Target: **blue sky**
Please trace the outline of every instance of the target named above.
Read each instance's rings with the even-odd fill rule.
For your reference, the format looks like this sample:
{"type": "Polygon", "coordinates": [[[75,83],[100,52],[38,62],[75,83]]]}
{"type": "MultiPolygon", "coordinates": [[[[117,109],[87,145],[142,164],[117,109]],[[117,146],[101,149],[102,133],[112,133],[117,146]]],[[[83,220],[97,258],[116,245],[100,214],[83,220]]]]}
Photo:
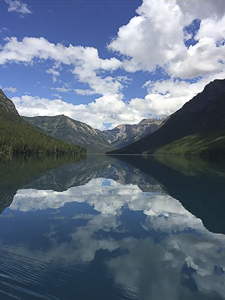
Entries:
{"type": "Polygon", "coordinates": [[[224,69],[225,53],[224,49],[225,31],[225,1],[220,0],[66,0],[2,0],[0,4],[0,86],[14,102],[20,114],[26,116],[63,114],[86,123],[96,128],[103,129],[125,123],[133,124],[150,117],[165,117],[177,110],[197,93],[201,91],[205,85],[216,78],[224,78],[224,69]]]}

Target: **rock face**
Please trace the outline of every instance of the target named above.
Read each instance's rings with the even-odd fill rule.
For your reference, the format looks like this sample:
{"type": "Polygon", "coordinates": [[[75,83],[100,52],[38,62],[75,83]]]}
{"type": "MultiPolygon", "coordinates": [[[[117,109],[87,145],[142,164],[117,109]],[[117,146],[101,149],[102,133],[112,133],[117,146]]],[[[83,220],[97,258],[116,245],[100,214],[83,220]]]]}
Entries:
{"type": "Polygon", "coordinates": [[[106,130],[99,133],[106,139],[110,141],[113,147],[117,148],[124,147],[136,141],[157,130],[161,124],[163,120],[153,119],[143,119],[140,123],[132,125],[124,124],[125,125],[120,125],[111,130],[106,130]]]}
{"type": "Polygon", "coordinates": [[[207,85],[202,92],[197,95],[180,109],[165,120],[161,127],[155,132],[128,146],[112,152],[118,154],[133,154],[135,153],[140,154],[144,153],[149,154],[153,154],[194,155],[225,155],[225,80],[215,80],[207,85]]]}
{"type": "Polygon", "coordinates": [[[24,119],[33,125],[41,129],[46,132],[50,135],[61,140],[74,144],[83,146],[87,148],[89,152],[99,152],[104,153],[104,152],[112,150],[113,148],[110,143],[101,136],[98,131],[94,129],[90,126],[86,124],[72,119],[64,115],[59,115],[50,117],[52,116],[28,117],[24,117],[24,119]]]}

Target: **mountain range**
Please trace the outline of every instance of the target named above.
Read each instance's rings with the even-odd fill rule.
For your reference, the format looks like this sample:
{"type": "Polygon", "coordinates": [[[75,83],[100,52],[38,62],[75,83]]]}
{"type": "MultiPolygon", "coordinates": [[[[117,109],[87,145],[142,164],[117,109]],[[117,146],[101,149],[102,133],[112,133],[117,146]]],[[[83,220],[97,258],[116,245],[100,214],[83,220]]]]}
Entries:
{"type": "Polygon", "coordinates": [[[225,80],[214,80],[205,87],[204,90],[188,102],[184,104],[184,106],[169,117],[162,123],[159,129],[134,143],[123,148],[111,152],[108,154],[145,154],[168,155],[225,155],[225,80]]]}
{"type": "Polygon", "coordinates": [[[225,155],[225,80],[215,80],[207,85],[204,90],[188,102],[180,109],[170,116],[165,120],[151,119],[144,119],[140,123],[132,125],[125,124],[117,126],[114,129],[102,131],[95,129],[84,123],[72,119],[66,116],[62,115],[50,117],[48,116],[32,117],[20,117],[12,101],[7,98],[4,93],[0,90],[0,124],[2,129],[0,133],[0,152],[21,152],[25,153],[38,152],[52,153],[61,152],[68,152],[85,153],[84,146],[91,153],[126,154],[182,155],[225,155]]]}
{"type": "Polygon", "coordinates": [[[2,152],[8,152],[10,147],[5,145],[15,139],[16,143],[19,144],[22,139],[26,139],[27,132],[32,130],[32,136],[29,136],[29,147],[31,142],[40,141],[40,134],[43,139],[48,140],[48,143],[54,140],[49,137],[55,137],[54,141],[59,140],[68,143],[84,147],[91,153],[103,153],[128,145],[154,131],[159,127],[163,120],[151,119],[143,119],[140,123],[131,125],[126,124],[120,125],[111,130],[102,131],[95,129],[88,125],[79,121],[74,120],[64,115],[52,116],[22,117],[19,115],[12,101],[6,97],[6,96],[1,90],[0,97],[0,116],[4,119],[4,124],[7,118],[7,125],[5,124],[5,129],[1,134],[7,136],[7,140],[4,142],[5,146],[5,150],[2,149],[2,152]],[[17,133],[18,139],[15,137],[14,126],[11,122],[16,122],[20,125],[15,130],[20,132],[17,133]],[[12,132],[6,135],[6,127],[12,127],[12,132]],[[10,137],[10,141],[8,141],[8,137],[10,137]],[[36,137],[38,133],[39,138],[36,137]],[[21,136],[25,133],[24,137],[21,136]]]}
{"type": "Polygon", "coordinates": [[[79,121],[74,120],[64,115],[60,115],[56,116],[49,116],[27,117],[22,117],[32,125],[37,127],[52,136],[63,141],[78,145],[83,146],[88,149],[89,153],[104,153],[124,146],[132,143],[137,140],[158,129],[162,122],[162,120],[152,119],[143,119],[140,123],[132,125],[124,124],[118,126],[111,130],[102,131],[95,129],[88,125],[79,121]]]}
{"type": "Polygon", "coordinates": [[[163,121],[162,119],[143,119],[142,121],[137,124],[129,125],[131,124],[123,124],[116,127],[114,129],[102,131],[98,131],[100,135],[110,142],[112,146],[116,148],[120,148],[128,145],[138,140],[155,131],[159,128],[163,121]]]}
{"type": "Polygon", "coordinates": [[[86,124],[72,119],[64,115],[60,115],[56,116],[24,117],[24,119],[32,125],[37,127],[52,136],[63,141],[78,145],[83,146],[88,149],[89,152],[98,152],[103,153],[110,150],[114,149],[111,144],[100,135],[98,131],[94,129],[90,126],[86,124]]]}
{"type": "Polygon", "coordinates": [[[55,153],[53,154],[72,153],[78,155],[82,155],[86,153],[85,147],[76,146],[51,137],[47,135],[47,134],[32,126],[21,117],[18,113],[12,101],[6,97],[6,96],[1,89],[0,92],[0,153],[23,153],[27,154],[38,153],[55,153]]]}

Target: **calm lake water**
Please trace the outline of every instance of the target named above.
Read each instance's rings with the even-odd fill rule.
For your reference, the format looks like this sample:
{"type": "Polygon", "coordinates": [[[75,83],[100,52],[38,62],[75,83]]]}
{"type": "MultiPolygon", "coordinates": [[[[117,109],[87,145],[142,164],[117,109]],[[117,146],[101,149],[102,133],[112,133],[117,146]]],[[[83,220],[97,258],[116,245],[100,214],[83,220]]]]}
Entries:
{"type": "Polygon", "coordinates": [[[220,160],[207,161],[198,159],[188,159],[125,157],[120,160],[116,158],[95,156],[82,161],[74,162],[45,158],[33,159],[0,160],[0,299],[6,300],[11,299],[31,300],[35,299],[58,300],[109,300],[114,299],[165,300],[192,300],[225,299],[225,162],[220,160]]]}

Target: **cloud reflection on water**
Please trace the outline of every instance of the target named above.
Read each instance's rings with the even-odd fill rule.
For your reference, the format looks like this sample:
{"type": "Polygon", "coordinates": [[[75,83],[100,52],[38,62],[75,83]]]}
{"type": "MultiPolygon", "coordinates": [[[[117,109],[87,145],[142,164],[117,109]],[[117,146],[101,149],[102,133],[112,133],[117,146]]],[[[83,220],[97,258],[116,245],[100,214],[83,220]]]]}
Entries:
{"type": "Polygon", "coordinates": [[[173,300],[186,299],[225,299],[225,256],[224,251],[225,239],[224,235],[211,233],[203,226],[202,221],[194,216],[183,207],[180,202],[168,195],[155,192],[144,192],[136,185],[123,185],[111,179],[98,178],[92,180],[83,186],[73,187],[64,192],[46,191],[30,189],[18,191],[10,207],[10,211],[18,211],[26,213],[50,209],[56,210],[56,214],[51,210],[49,217],[50,222],[54,219],[54,225],[50,225],[49,232],[42,233],[51,243],[51,247],[41,250],[33,251],[24,245],[19,248],[27,257],[35,257],[37,261],[47,262],[64,260],[68,264],[88,264],[95,260],[98,251],[106,251],[107,255],[106,264],[109,272],[117,282],[138,294],[138,299],[169,299],[173,300]],[[72,219],[60,212],[62,208],[75,202],[90,205],[96,213],[74,213],[72,219]],[[72,232],[66,233],[68,237],[67,241],[59,242],[57,230],[67,220],[82,220],[86,222],[73,228],[72,232]],[[125,213],[134,213],[133,224],[141,233],[139,237],[132,231],[125,213]],[[143,216],[140,221],[136,216],[140,211],[143,216]],[[155,239],[156,235],[162,237],[155,239]]]}

